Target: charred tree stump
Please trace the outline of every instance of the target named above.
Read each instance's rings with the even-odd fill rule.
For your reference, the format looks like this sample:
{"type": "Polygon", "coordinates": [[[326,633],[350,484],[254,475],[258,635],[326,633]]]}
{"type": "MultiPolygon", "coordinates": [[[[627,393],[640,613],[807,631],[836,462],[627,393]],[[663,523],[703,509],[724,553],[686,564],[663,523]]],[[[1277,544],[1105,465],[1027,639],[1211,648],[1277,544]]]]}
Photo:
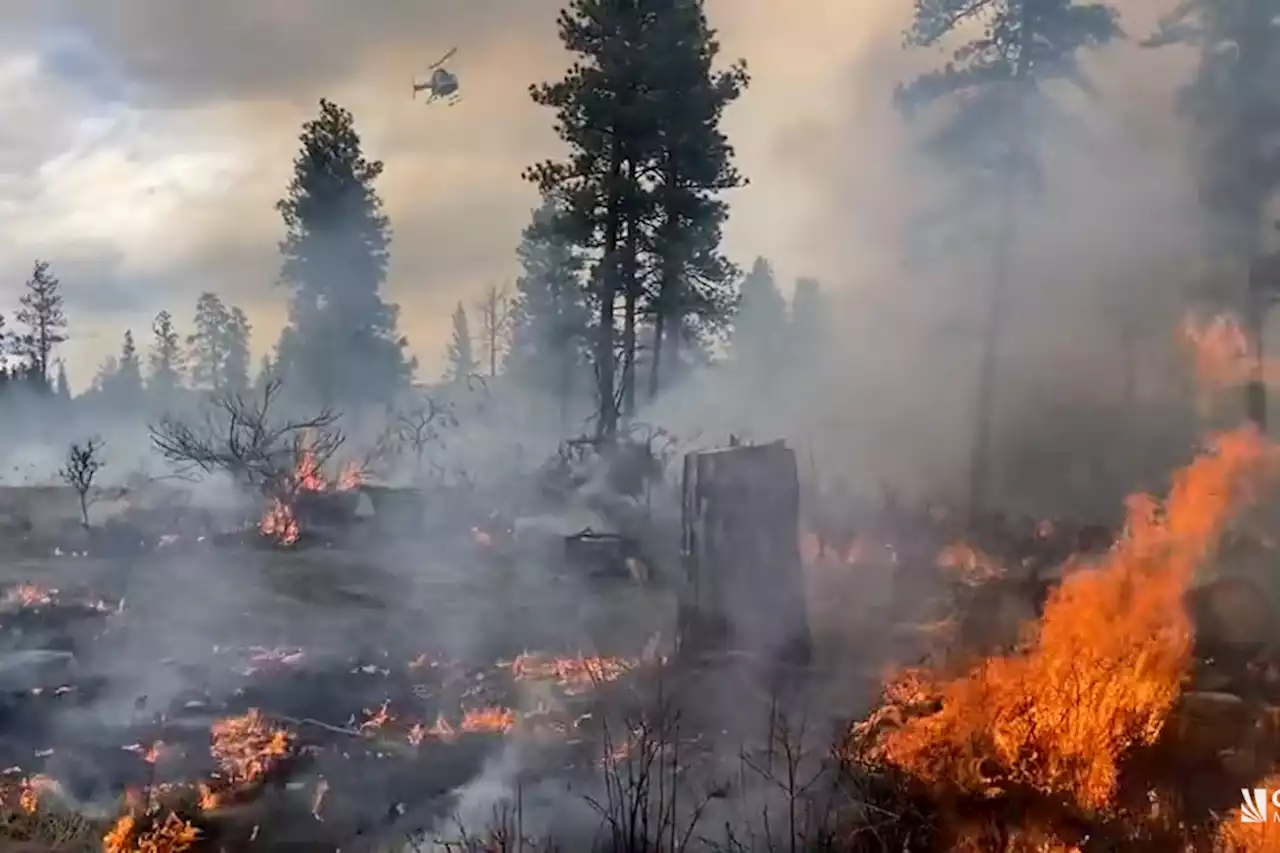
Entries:
{"type": "Polygon", "coordinates": [[[795,452],[780,441],[768,445],[732,447],[715,451],[689,453],[684,457],[682,555],[684,575],[679,604],[678,651],[686,659],[716,652],[741,652],[763,664],[807,664],[812,653],[799,550],[799,483],[795,452]]]}

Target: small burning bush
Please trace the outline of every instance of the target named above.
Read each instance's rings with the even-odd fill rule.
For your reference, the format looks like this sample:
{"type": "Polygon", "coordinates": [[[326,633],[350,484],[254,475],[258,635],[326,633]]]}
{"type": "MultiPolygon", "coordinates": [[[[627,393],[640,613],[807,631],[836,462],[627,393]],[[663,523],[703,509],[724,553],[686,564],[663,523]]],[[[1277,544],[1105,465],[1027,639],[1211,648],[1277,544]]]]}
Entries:
{"type": "Polygon", "coordinates": [[[218,397],[199,427],[166,418],[150,428],[153,447],[168,461],[184,472],[227,473],[245,487],[258,493],[267,504],[260,525],[263,534],[284,545],[296,544],[301,533],[297,509],[302,496],[328,490],[348,490],[359,484],[370,461],[349,464],[333,479],[324,473],[346,440],[339,426],[340,414],[326,407],[304,418],[278,417],[275,411],[282,385],[274,380],[253,400],[236,394],[218,397]]]}

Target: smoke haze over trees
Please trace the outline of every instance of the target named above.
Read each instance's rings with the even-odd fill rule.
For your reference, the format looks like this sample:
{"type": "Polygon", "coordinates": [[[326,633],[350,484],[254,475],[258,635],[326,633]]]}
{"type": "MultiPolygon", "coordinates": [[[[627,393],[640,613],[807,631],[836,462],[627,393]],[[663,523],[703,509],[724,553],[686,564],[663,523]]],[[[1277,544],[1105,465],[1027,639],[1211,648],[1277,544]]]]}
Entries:
{"type": "MultiPolygon", "coordinates": [[[[1103,488],[1085,442],[1061,434],[1107,436],[1109,458],[1131,459],[1183,447],[1190,403],[1176,376],[1182,365],[1169,331],[1193,299],[1211,291],[1216,304],[1242,308],[1248,267],[1272,247],[1275,171],[1264,144],[1277,103],[1261,80],[1277,48],[1276,27],[1260,25],[1263,4],[1192,3],[1121,31],[1125,4],[1001,0],[965,5],[927,3],[899,10],[908,48],[884,28],[861,69],[867,115],[842,155],[851,172],[879,174],[885,193],[847,191],[833,172],[830,189],[854,218],[826,217],[822,229],[791,221],[783,203],[767,227],[805,233],[824,258],[848,252],[847,275],[772,263],[768,246],[727,252],[725,236],[743,199],[760,190],[739,173],[735,144],[759,152],[763,142],[742,132],[757,87],[775,85],[739,58],[734,16],[720,6],[687,0],[573,0],[540,28],[558,41],[554,72],[518,80],[557,148],[522,174],[531,214],[506,250],[509,274],[477,280],[469,297],[415,293],[411,325],[386,288],[396,258],[428,251],[413,228],[393,223],[381,196],[393,189],[402,148],[384,145],[384,118],[357,97],[310,99],[277,189],[279,281],[232,282],[158,306],[112,330],[84,405],[137,399],[145,413],[195,406],[209,394],[250,391],[279,378],[290,404],[375,412],[465,376],[482,376],[493,399],[534,414],[558,439],[585,434],[607,445],[636,423],[658,421],[680,434],[783,436],[844,468],[872,492],[881,479],[942,491],[974,505],[1012,497],[1009,472],[1080,443],[1053,499],[1103,488]],[[1169,86],[1183,93],[1161,107],[1186,144],[1198,196],[1179,207],[1163,195],[1166,173],[1144,163],[1140,144],[1113,140],[1124,82],[1109,63],[1119,50],[1137,67],[1167,55],[1166,44],[1192,48],[1197,61],[1169,86]],[[413,342],[437,354],[428,369],[418,370],[401,327],[422,325],[425,304],[440,339],[413,342]],[[1189,245],[1182,220],[1200,225],[1204,247],[1189,245]],[[283,304],[284,326],[264,310],[263,299],[283,304]],[[1150,419],[1165,440],[1136,441],[1150,419]],[[1113,353],[1122,370],[1099,370],[1095,361],[1113,353]],[[922,47],[941,50],[950,60],[938,66],[922,47]]],[[[77,345],[77,304],[87,286],[82,266],[52,253],[31,265],[26,294],[4,311],[4,386],[65,400],[67,340],[77,345]]],[[[778,147],[782,160],[805,159],[810,151],[801,135],[778,147]]],[[[840,92],[823,102],[837,115],[853,115],[840,92]]]]}
{"type": "MultiPolygon", "coordinates": [[[[33,64],[94,80],[93,118],[41,134],[119,133],[150,118],[120,105],[133,97],[173,98],[185,148],[123,196],[73,206],[82,236],[63,245],[24,244],[0,311],[0,484],[48,484],[91,449],[99,512],[134,512],[149,488],[166,513],[187,498],[198,505],[191,540],[149,540],[145,571],[171,560],[183,570],[178,593],[121,571],[164,627],[206,656],[203,628],[228,613],[284,650],[289,618],[314,619],[304,675],[338,660],[349,684],[392,683],[404,667],[379,632],[403,616],[410,646],[430,632],[433,676],[483,646],[542,593],[595,622],[596,593],[541,578],[540,540],[559,573],[574,548],[656,546],[656,558],[618,557],[625,593],[668,595],[695,534],[679,523],[700,499],[678,489],[686,452],[786,440],[800,469],[780,468],[781,516],[854,540],[832,566],[845,574],[863,544],[898,567],[914,559],[856,525],[903,511],[901,538],[926,548],[992,513],[1023,516],[1039,549],[1043,518],[1112,522],[1134,490],[1158,492],[1207,427],[1236,422],[1246,396],[1237,385],[1203,394],[1180,333],[1191,312],[1240,312],[1265,339],[1267,303],[1280,289],[1276,66],[1280,43],[1269,0],[1188,0],[1162,19],[1137,0],[914,0],[789,6],[733,0],[562,0],[457,4],[440,32],[420,13],[428,1],[296,18],[289,3],[238,9],[259,31],[210,4],[187,51],[239,34],[214,62],[176,66],[170,41],[157,37],[101,68],[60,42],[33,64]],[[410,102],[407,66],[457,31],[460,102],[410,102]],[[504,613],[485,622],[451,599],[454,563],[471,591],[496,567],[504,613]],[[540,32],[540,46],[474,24],[480,7],[540,32]],[[254,201],[262,221],[223,221],[211,201],[225,194],[254,201]],[[118,229],[132,241],[118,259],[93,241],[118,229]],[[174,197],[169,225],[145,199],[174,197]],[[291,41],[274,38],[274,18],[292,21],[291,41]],[[233,87],[243,103],[226,111],[219,90],[233,87]],[[83,352],[103,360],[80,382],[83,352]],[[397,16],[432,26],[400,34],[397,16]],[[810,510],[830,503],[846,514],[833,520],[810,510]],[[234,142],[205,147],[213,125],[234,142]],[[770,114],[793,102],[804,122],[770,114]],[[205,229],[223,243],[203,257],[205,229]],[[167,267],[165,252],[199,261],[167,267]],[[386,658],[366,668],[366,647],[386,658]]],[[[288,719],[380,750],[386,731],[305,716],[288,719]]],[[[168,665],[128,676],[167,689],[187,672],[168,665]]],[[[456,684],[467,701],[490,699],[469,671],[456,684]]],[[[128,166],[106,158],[61,165],[106,173],[128,166]]],[[[130,726],[153,712],[118,690],[130,726]]],[[[84,541],[106,542],[83,503],[84,541]]],[[[15,242],[42,233],[35,203],[32,225],[13,228],[15,242]]],[[[488,762],[478,785],[523,756],[488,762]]],[[[292,662],[272,660],[272,679],[285,684],[292,662]]],[[[57,184],[70,199],[83,173],[57,184]]]]}

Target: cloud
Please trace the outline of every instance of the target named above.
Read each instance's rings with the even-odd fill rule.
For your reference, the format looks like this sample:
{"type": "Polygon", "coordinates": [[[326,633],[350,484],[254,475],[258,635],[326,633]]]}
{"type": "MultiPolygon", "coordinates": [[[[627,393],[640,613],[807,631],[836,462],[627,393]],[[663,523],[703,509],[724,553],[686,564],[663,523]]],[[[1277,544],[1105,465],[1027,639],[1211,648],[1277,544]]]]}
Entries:
{"type": "MultiPolygon", "coordinates": [[[[74,382],[82,381],[121,330],[163,306],[185,321],[200,290],[216,289],[254,316],[258,352],[273,344],[283,312],[275,249],[282,227],[273,206],[288,180],[300,128],[324,95],[353,110],[368,154],[387,163],[380,186],[395,233],[388,298],[403,304],[402,326],[429,377],[439,364],[453,303],[473,300],[486,284],[515,277],[514,248],[536,198],[520,175],[525,166],[559,151],[549,112],[529,101],[528,84],[553,77],[571,61],[555,37],[556,0],[389,0],[371,5],[335,0],[235,0],[206,4],[0,0],[0,91],[8,107],[0,144],[0,312],[12,301],[33,255],[47,256],[62,273],[84,346],[70,352],[74,382]],[[454,44],[464,100],[458,107],[426,107],[410,99],[409,80],[454,44]]],[[[742,264],[758,253],[772,257],[784,278],[812,274],[829,281],[872,280],[885,274],[916,183],[901,155],[911,139],[888,104],[892,83],[930,57],[901,52],[899,35],[908,10],[899,4],[812,0],[801,7],[759,0],[709,0],[708,11],[723,43],[723,59],[747,57],[754,79],[747,95],[727,113],[726,127],[751,186],[733,193],[726,248],[742,264]]],[[[1135,82],[1138,99],[1154,97],[1135,82]]]]}

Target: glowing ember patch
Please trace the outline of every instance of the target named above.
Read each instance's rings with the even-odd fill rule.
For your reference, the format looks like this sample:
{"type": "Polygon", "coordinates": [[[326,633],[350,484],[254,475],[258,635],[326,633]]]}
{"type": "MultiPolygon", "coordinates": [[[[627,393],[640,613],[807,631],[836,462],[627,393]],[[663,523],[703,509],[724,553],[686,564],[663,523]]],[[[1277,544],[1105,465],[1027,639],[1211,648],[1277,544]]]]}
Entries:
{"type": "Polygon", "coordinates": [[[516,680],[544,680],[553,681],[571,694],[584,692],[598,685],[615,681],[639,665],[639,660],[607,657],[574,657],[550,658],[523,653],[511,663],[511,671],[516,680]]]}
{"type": "Polygon", "coordinates": [[[32,584],[21,584],[7,591],[4,600],[4,604],[26,607],[37,607],[48,606],[54,603],[58,591],[54,589],[47,590],[32,584]]]}
{"type": "Polygon", "coordinates": [[[212,739],[211,754],[219,764],[221,775],[229,782],[242,785],[258,782],[282,759],[288,756],[294,740],[288,731],[270,726],[258,710],[254,709],[244,715],[218,721],[211,728],[212,739]]]}
{"type": "Polygon", "coordinates": [[[448,740],[456,735],[456,730],[442,716],[438,716],[436,721],[430,728],[426,730],[426,734],[435,737],[445,740],[448,740]]]}
{"type": "Polygon", "coordinates": [[[501,706],[466,710],[458,727],[464,732],[473,733],[504,733],[514,729],[516,722],[515,711],[501,706]]]}
{"type": "Polygon", "coordinates": [[[366,731],[381,728],[394,721],[395,717],[390,713],[389,708],[390,700],[385,700],[377,710],[365,709],[364,712],[365,718],[362,722],[359,727],[361,731],[366,731]]]}

